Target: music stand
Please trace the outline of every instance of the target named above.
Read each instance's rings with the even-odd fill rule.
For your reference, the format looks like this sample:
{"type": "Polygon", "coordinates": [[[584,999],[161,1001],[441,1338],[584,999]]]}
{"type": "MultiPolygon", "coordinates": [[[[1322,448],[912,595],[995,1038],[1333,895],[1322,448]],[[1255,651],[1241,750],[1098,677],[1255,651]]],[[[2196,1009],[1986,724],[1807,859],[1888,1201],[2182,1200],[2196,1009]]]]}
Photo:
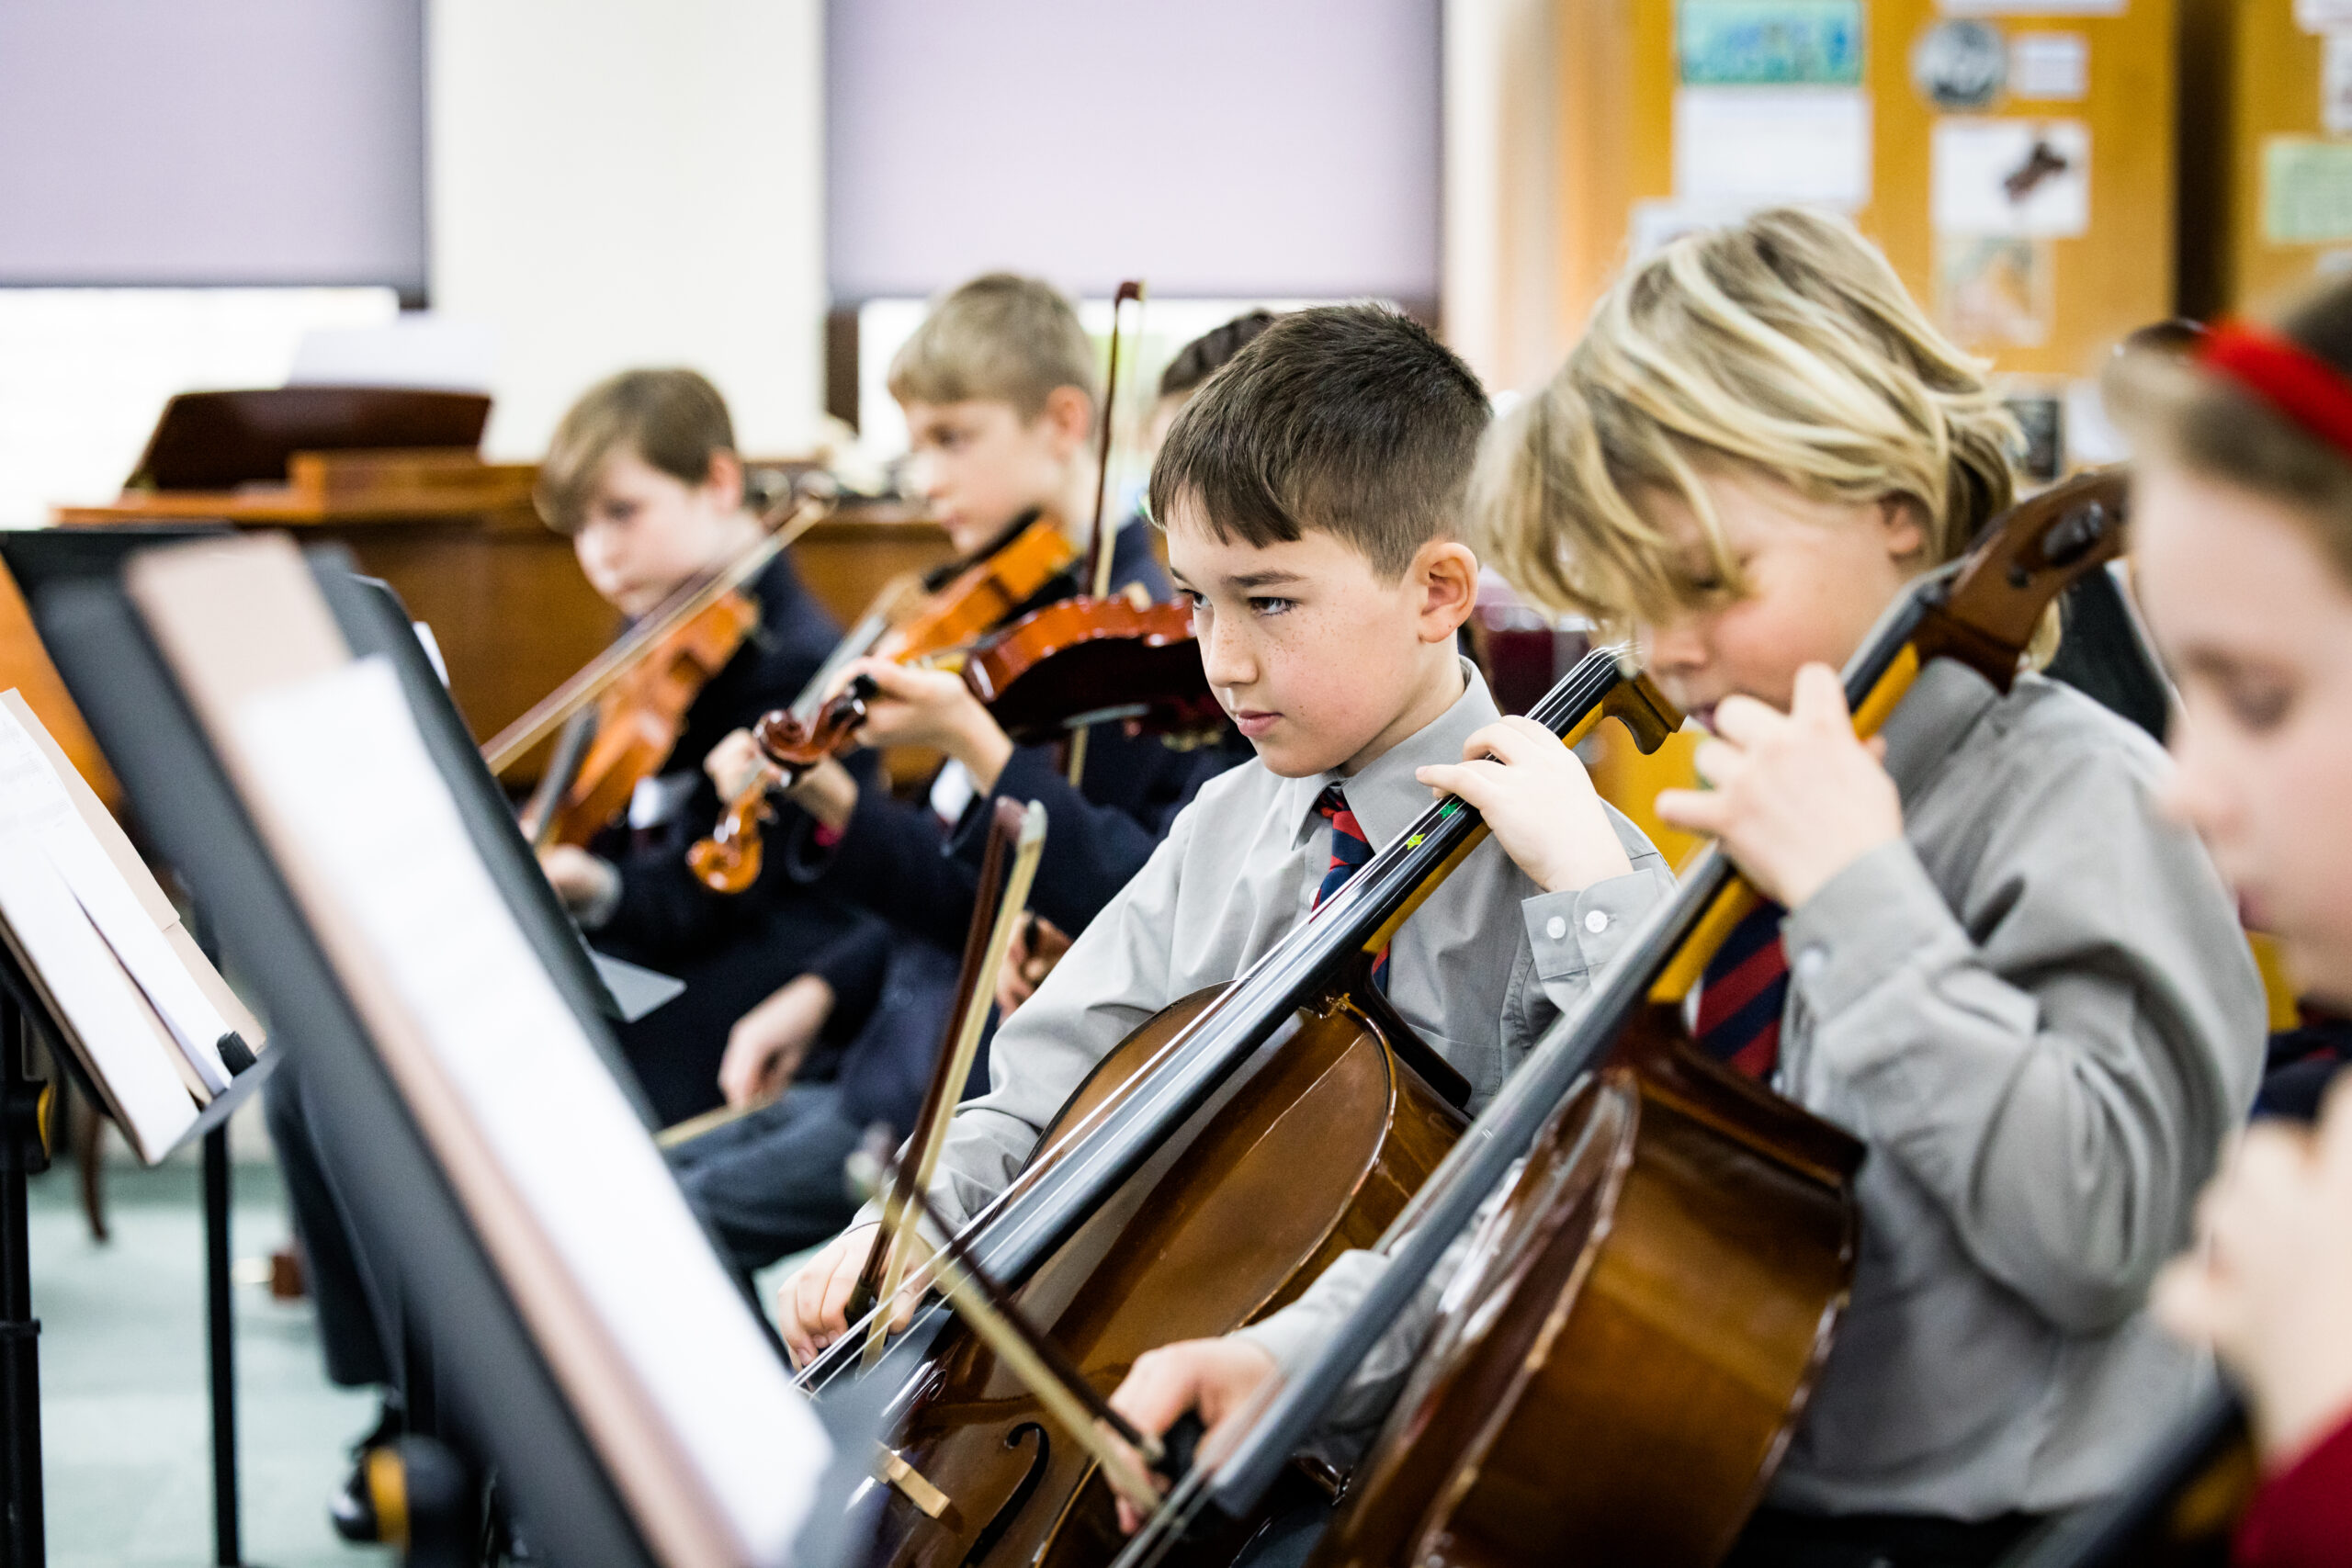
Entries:
{"type": "MultiPolygon", "coordinates": [[[[491,1468],[552,1561],[653,1568],[656,1559],[390,1075],[367,1029],[132,605],[117,582],[54,582],[34,604],[36,622],[68,684],[164,856],[205,900],[225,955],[262,1001],[277,1050],[300,1050],[306,1080],[316,1083],[319,1143],[334,1162],[371,1257],[397,1258],[397,1311],[425,1337],[447,1378],[450,1438],[477,1470],[491,1468]]],[[[841,1496],[871,1453],[873,1427],[838,1432],[832,1496],[841,1496]]],[[[510,891],[515,871],[484,856],[494,880],[510,891]]],[[[595,1015],[569,989],[564,998],[586,1021],[595,1015]]]]}
{"type": "MultiPolygon", "coordinates": [[[[25,1180],[50,1164],[38,1127],[38,1105],[45,1084],[28,1078],[23,1060],[26,1028],[48,1016],[39,995],[11,954],[0,954],[0,1351],[6,1358],[0,1394],[7,1427],[5,1484],[10,1562],[39,1564],[45,1555],[39,1437],[38,1322],[30,1312],[25,1180]]],[[[233,1316],[230,1248],[231,1176],[225,1124],[266,1077],[275,1055],[267,1052],[208,1106],[175,1146],[202,1137],[202,1204],[205,1234],[208,1368],[214,1478],[215,1561],[222,1565],[241,1562],[238,1461],[236,1446],[233,1316]]],[[[228,535],[225,525],[161,525],[95,529],[40,529],[0,533],[0,555],[28,603],[56,581],[118,574],[121,560],[133,549],[228,535]]],[[[106,1104],[71,1050],[50,1053],[95,1107],[106,1104]]],[[[50,1021],[51,1039],[63,1039],[54,1021],[50,1021]]]]}
{"type": "Polygon", "coordinates": [[[403,388],[308,386],[177,393],[168,400],[125,488],[166,491],[224,491],[249,484],[285,484],[289,460],[296,452],[429,448],[475,450],[487,422],[492,401],[486,394],[403,388]]]}

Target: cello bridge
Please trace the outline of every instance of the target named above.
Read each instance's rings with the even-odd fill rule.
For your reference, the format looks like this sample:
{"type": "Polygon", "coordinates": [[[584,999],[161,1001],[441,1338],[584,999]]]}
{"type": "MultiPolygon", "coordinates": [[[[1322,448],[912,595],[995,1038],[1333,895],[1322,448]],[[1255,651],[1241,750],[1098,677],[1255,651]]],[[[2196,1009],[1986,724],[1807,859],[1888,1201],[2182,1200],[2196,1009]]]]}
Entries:
{"type": "Polygon", "coordinates": [[[956,1511],[951,1499],[899,1454],[886,1446],[878,1446],[879,1459],[877,1472],[879,1478],[897,1490],[914,1506],[927,1517],[952,1529],[956,1529],[956,1511]]]}

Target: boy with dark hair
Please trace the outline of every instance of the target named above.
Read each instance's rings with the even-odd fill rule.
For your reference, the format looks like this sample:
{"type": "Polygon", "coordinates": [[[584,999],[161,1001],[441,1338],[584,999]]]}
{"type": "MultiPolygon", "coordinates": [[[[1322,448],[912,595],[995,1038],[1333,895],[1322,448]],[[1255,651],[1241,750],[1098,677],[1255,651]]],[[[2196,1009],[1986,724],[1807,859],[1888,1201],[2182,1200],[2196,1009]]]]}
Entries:
{"type": "MultiPolygon", "coordinates": [[[[1153,475],[1152,500],[1180,591],[1193,604],[1205,672],[1258,757],[1206,784],[1150,859],[997,1036],[989,1092],[956,1115],[933,1195],[947,1223],[960,1225],[1006,1185],[1070,1090],[1125,1034],[1181,995],[1234,977],[1306,918],[1334,867],[1355,861],[1349,823],[1374,848],[1391,840],[1429,802],[1415,769],[1461,758],[1465,739],[1498,716],[1482,681],[1453,644],[1474,601],[1478,563],[1457,536],[1459,507],[1487,407],[1474,376],[1421,327],[1376,307],[1339,307],[1284,316],[1234,357],[1174,423],[1153,475]]],[[[1573,852],[1539,886],[1495,846],[1480,846],[1396,933],[1388,967],[1388,998],[1428,1043],[1470,1079],[1476,1105],[1492,1095],[1544,1021],[1583,991],[1586,976],[1667,884],[1662,863],[1634,828],[1602,807],[1567,749],[1552,746],[1547,806],[1579,823],[1573,852]]],[[[779,1312],[787,1346],[803,1363],[845,1329],[845,1301],[872,1239],[864,1224],[838,1238],[783,1287],[779,1312]]]]}

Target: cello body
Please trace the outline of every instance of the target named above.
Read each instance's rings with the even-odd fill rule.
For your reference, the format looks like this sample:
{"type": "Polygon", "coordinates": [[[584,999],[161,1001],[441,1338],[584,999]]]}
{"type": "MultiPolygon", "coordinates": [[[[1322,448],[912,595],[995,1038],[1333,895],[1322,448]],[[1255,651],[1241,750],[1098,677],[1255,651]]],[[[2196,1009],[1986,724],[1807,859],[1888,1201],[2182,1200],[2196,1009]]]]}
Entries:
{"type": "Polygon", "coordinates": [[[1447,1291],[1447,1312],[1310,1563],[1487,1566],[1529,1562],[1703,1568],[1720,1560],[1761,1497],[1822,1364],[1850,1287],[1859,1230],[1850,1184],[1862,1147],[1848,1135],[1702,1055],[1684,1039],[1673,1010],[1653,1007],[1627,1031],[1611,1065],[1564,1102],[1544,1128],[1506,1198],[1474,1235],[1469,1258],[1447,1291]]]}
{"type": "MultiPolygon", "coordinates": [[[[1015,1293],[1025,1314],[1106,1393],[1144,1351],[1173,1340],[1225,1333],[1288,1303],[1341,1251],[1371,1245],[1455,1139],[1467,1118],[1430,1078],[1460,1094],[1467,1089],[1366,984],[1339,987],[1295,1015],[1296,1029],[1277,1035],[1138,1175],[1120,1188],[1015,1293]]],[[[873,1562],[909,1565],[1106,1563],[1123,1545],[1110,1491],[1083,1452],[1051,1428],[1035,1400],[960,1326],[942,1339],[892,1445],[896,1460],[921,1478],[890,1496],[873,1562]],[[934,1494],[946,1506],[932,1514],[915,1499],[934,1494]]],[[[1221,987],[1177,1001],[1120,1043],[1072,1096],[1039,1144],[1049,1160],[1061,1135],[1149,1065],[1164,1044],[1224,990],[1221,987]]]]}

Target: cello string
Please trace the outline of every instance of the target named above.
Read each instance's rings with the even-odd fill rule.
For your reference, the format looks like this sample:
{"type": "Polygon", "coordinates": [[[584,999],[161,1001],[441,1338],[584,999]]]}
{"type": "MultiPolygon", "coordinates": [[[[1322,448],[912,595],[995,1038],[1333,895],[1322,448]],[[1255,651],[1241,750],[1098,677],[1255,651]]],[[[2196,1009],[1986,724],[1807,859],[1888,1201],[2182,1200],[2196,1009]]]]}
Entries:
{"type": "MultiPolygon", "coordinates": [[[[1230,1013],[1261,1000],[1264,989],[1304,985],[1296,971],[1322,964],[1328,955],[1285,942],[1270,950],[1238,977],[1227,994],[1159,1046],[1125,1082],[1067,1129],[994,1201],[967,1223],[967,1235],[1021,1222],[1022,1203],[1047,1181],[1065,1184],[1099,1179],[1088,1174],[1110,1156],[1088,1145],[1113,1115],[1127,1111],[1137,1119],[1164,1114],[1185,1086],[1169,1083],[1170,1068],[1180,1057],[1213,1048],[1204,1043],[1230,1013]]],[[[1453,835],[1471,830],[1479,819],[1452,800],[1433,804],[1405,834],[1386,848],[1301,928],[1302,932],[1346,922],[1368,901],[1395,894],[1392,885],[1404,874],[1413,877],[1412,886],[1443,865],[1453,835]]],[[[1599,704],[1624,676],[1621,650],[1611,648],[1589,653],[1535,705],[1530,715],[1556,731],[1599,704]]],[[[801,1387],[820,1387],[846,1365],[820,1359],[800,1373],[801,1387]]],[[[862,1318],[846,1337],[866,1325],[862,1318]]]]}

